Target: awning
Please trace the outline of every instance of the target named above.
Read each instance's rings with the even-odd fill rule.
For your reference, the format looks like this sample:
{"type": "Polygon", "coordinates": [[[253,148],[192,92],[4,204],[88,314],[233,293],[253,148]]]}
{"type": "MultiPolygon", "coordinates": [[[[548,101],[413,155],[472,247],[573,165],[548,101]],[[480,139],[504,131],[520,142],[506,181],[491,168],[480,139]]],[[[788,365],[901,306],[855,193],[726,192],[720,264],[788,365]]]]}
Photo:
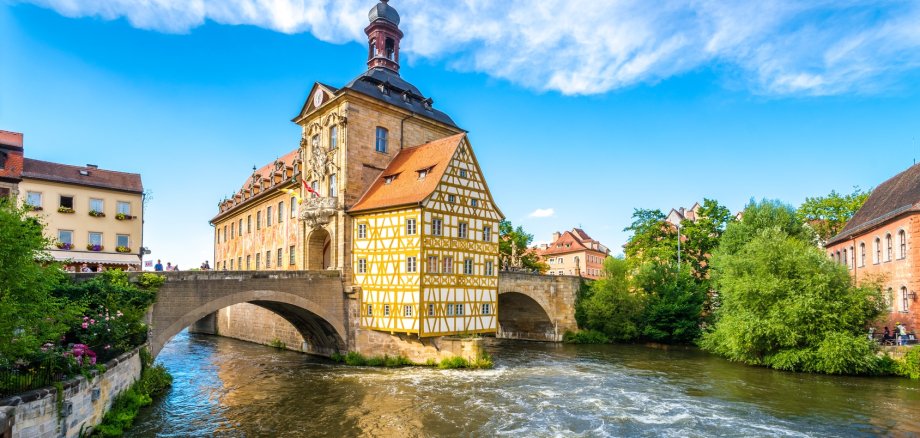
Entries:
{"type": "Polygon", "coordinates": [[[136,254],[114,253],[76,251],[49,250],[49,254],[57,261],[77,263],[123,265],[127,264],[140,265],[141,261],[140,257],[136,254]]]}

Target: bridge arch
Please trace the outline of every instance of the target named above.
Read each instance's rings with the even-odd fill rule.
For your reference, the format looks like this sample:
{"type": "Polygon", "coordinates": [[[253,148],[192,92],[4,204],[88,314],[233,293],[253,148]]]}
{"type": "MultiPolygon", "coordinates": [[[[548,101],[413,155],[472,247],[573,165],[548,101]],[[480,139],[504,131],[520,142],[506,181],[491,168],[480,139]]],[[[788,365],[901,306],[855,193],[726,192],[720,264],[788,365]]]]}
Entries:
{"type": "Polygon", "coordinates": [[[504,291],[498,295],[498,336],[502,338],[555,341],[558,336],[553,316],[548,305],[542,297],[515,291],[504,291]]]}
{"type": "Polygon", "coordinates": [[[582,281],[579,277],[567,276],[540,275],[531,273],[502,271],[499,276],[498,313],[499,330],[496,337],[557,342],[561,341],[565,332],[578,330],[574,315],[574,303],[582,281]]]}

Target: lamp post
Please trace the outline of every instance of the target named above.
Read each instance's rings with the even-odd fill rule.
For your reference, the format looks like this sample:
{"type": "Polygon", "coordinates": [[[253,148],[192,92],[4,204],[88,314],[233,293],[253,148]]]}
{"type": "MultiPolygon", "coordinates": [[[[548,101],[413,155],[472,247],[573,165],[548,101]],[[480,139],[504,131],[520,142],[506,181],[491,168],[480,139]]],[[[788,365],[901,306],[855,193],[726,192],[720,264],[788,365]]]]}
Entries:
{"type": "Polygon", "coordinates": [[[681,237],[680,230],[681,228],[679,223],[677,224],[676,225],[678,234],[677,239],[677,251],[678,271],[679,271],[681,267],[681,237]]]}

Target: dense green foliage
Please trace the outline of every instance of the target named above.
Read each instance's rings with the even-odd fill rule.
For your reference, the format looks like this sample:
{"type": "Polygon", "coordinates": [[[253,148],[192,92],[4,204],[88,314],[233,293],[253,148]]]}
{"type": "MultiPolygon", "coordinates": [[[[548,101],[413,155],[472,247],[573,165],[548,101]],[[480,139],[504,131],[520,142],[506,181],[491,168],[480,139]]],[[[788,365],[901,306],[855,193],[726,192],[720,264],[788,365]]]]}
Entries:
{"type": "Polygon", "coordinates": [[[915,347],[908,350],[902,359],[896,362],[894,367],[895,373],[913,379],[920,379],[920,348],[915,347]]]}
{"type": "Polygon", "coordinates": [[[509,220],[502,220],[499,225],[499,265],[501,270],[506,270],[517,267],[524,270],[535,272],[544,273],[549,269],[548,265],[540,261],[536,253],[529,248],[533,240],[533,235],[525,232],[523,227],[519,226],[515,228],[509,220]]]}
{"type": "Polygon", "coordinates": [[[610,339],[602,332],[595,330],[588,329],[586,330],[579,330],[574,332],[570,331],[565,332],[563,336],[563,342],[573,344],[605,344],[610,342],[610,339]]]}
{"type": "Polygon", "coordinates": [[[875,373],[877,364],[871,343],[865,336],[865,326],[881,314],[884,301],[877,286],[867,283],[862,287],[854,286],[845,268],[830,261],[814,243],[814,233],[796,217],[792,208],[773,201],[765,201],[758,203],[752,202],[745,210],[742,221],[730,225],[723,235],[721,246],[712,256],[712,267],[721,302],[714,327],[703,335],[700,347],[734,361],[786,370],[817,372],[833,374],[875,373]]]}
{"type": "Polygon", "coordinates": [[[805,202],[795,211],[799,219],[813,228],[821,240],[825,241],[838,234],[849,220],[862,206],[869,197],[870,192],[860,190],[857,186],[851,194],[842,195],[833,190],[828,196],[806,198],[805,202]]]}
{"type": "Polygon", "coordinates": [[[657,263],[646,263],[635,277],[636,288],[645,296],[645,305],[641,319],[641,336],[647,340],[663,343],[692,343],[699,337],[703,307],[708,291],[708,281],[701,281],[693,275],[689,265],[682,267],[657,263]]]}
{"type": "Polygon", "coordinates": [[[640,335],[640,322],[644,306],[644,298],[630,290],[626,261],[621,258],[608,257],[604,262],[604,276],[590,285],[590,289],[578,303],[585,322],[580,328],[601,332],[612,341],[619,342],[629,342],[634,340],[640,335]]]}
{"type": "Polygon", "coordinates": [[[28,361],[39,355],[42,345],[60,338],[72,324],[79,311],[64,300],[51,293],[65,278],[57,265],[52,262],[45,249],[51,243],[42,236],[43,226],[39,221],[26,215],[26,209],[17,206],[6,198],[0,198],[0,367],[10,366],[17,362],[28,361]]]}
{"type": "Polygon", "coordinates": [[[143,368],[140,379],[134,383],[131,387],[120,394],[113,400],[111,408],[105,415],[101,423],[94,428],[93,436],[111,437],[122,436],[131,426],[140,409],[145,406],[149,405],[154,397],[166,391],[172,385],[172,378],[162,364],[153,365],[150,355],[143,349],[141,353],[143,368]]]}
{"type": "Polygon", "coordinates": [[[467,368],[491,368],[493,364],[491,356],[484,352],[476,359],[471,361],[458,356],[445,359],[439,362],[432,359],[423,364],[414,362],[407,358],[401,355],[393,356],[388,355],[367,357],[357,352],[352,351],[345,354],[334,353],[331,357],[333,361],[352,366],[391,367],[418,366],[436,366],[442,369],[467,368]]]}

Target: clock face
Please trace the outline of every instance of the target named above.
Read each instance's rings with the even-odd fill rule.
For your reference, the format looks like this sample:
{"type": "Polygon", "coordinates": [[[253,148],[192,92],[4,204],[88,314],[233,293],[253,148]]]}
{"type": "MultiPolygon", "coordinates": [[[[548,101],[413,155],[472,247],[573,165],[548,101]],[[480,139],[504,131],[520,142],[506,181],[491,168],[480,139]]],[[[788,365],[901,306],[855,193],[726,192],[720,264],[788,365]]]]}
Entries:
{"type": "Polygon", "coordinates": [[[324,94],[322,90],[317,90],[313,97],[313,101],[314,107],[319,107],[323,102],[324,98],[324,94]]]}

